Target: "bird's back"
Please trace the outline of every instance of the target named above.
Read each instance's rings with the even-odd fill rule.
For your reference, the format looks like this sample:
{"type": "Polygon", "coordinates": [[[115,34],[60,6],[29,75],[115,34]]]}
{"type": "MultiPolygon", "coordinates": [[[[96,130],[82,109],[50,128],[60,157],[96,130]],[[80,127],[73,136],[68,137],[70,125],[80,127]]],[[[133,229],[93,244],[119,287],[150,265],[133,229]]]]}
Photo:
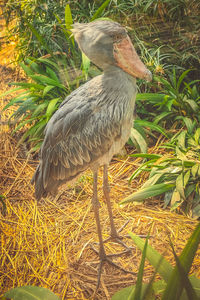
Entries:
{"type": "Polygon", "coordinates": [[[128,75],[119,69],[96,77],[80,87],[69,95],[64,101],[48,123],[45,132],[44,140],[40,152],[40,162],[32,179],[32,183],[35,183],[35,191],[37,200],[48,195],[48,193],[55,193],[60,185],[74,178],[89,167],[93,169],[101,165],[109,163],[113,155],[121,149],[129,137],[130,129],[132,125],[136,90],[135,81],[128,75]]]}

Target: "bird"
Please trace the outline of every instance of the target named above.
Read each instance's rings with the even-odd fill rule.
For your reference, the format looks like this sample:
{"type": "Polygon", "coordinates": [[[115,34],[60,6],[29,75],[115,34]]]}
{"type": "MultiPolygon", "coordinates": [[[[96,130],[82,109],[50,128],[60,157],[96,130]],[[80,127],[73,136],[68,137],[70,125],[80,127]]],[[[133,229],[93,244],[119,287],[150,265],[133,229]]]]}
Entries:
{"type": "Polygon", "coordinates": [[[134,119],[135,102],[137,91],[136,78],[145,79],[143,80],[152,81],[152,74],[143,63],[140,59],[133,45],[125,27],[114,21],[110,20],[97,20],[89,23],[75,23],[71,30],[80,49],[93,63],[103,71],[102,74],[91,79],[79,87],[66,97],[58,109],[53,115],[47,124],[44,133],[44,139],[39,154],[39,163],[31,181],[35,186],[35,196],[37,200],[52,194],[54,195],[58,192],[58,187],[74,179],[89,167],[93,173],[93,188],[92,205],[96,221],[97,231],[99,242],[99,255],[100,261],[97,286],[99,285],[102,267],[105,261],[111,261],[105,251],[99,213],[99,204],[97,192],[98,171],[103,165],[103,191],[107,206],[110,223],[110,236],[120,241],[120,238],[114,223],[109,191],[108,172],[108,166],[113,156],[121,150],[129,138],[134,119]]]}

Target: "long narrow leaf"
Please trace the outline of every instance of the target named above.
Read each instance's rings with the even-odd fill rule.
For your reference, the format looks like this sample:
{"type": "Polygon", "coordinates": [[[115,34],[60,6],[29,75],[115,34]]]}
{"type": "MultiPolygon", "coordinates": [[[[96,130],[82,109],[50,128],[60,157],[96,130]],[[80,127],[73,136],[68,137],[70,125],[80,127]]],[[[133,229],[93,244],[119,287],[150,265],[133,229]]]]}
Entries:
{"type": "MultiPolygon", "coordinates": [[[[190,269],[196,252],[200,242],[200,223],[199,223],[196,228],[193,232],[182,252],[179,258],[181,264],[184,269],[187,275],[190,269]]],[[[178,270],[177,266],[176,266],[173,271],[168,282],[165,292],[164,292],[162,300],[171,300],[180,299],[181,293],[182,295],[183,286],[181,282],[181,277],[178,270]],[[177,295],[177,298],[174,297],[174,295],[177,295]]]]}
{"type": "Polygon", "coordinates": [[[99,17],[107,6],[108,6],[111,1],[112,0],[105,0],[107,1],[103,1],[105,2],[99,7],[90,20],[91,21],[93,21],[99,17]]]}
{"type": "Polygon", "coordinates": [[[156,184],[152,186],[145,187],[144,189],[141,189],[133,193],[120,202],[120,206],[122,204],[125,204],[131,202],[140,202],[151,197],[157,196],[166,192],[172,189],[175,185],[174,183],[159,183],[161,184],[156,184]]]}
{"type": "MultiPolygon", "coordinates": [[[[165,260],[163,256],[149,245],[147,246],[146,257],[153,267],[156,268],[158,265],[158,269],[157,270],[161,277],[167,282],[172,274],[173,268],[167,260],[165,260]]],[[[142,251],[143,251],[145,243],[145,241],[136,235],[131,232],[129,232],[129,234],[131,238],[138,248],[142,251]]]]}
{"type": "Polygon", "coordinates": [[[72,29],[73,20],[71,12],[70,5],[68,4],[66,4],[65,9],[65,23],[66,29],[70,31],[71,27],[72,29]]]}
{"type": "Polygon", "coordinates": [[[182,284],[184,287],[186,291],[188,298],[188,299],[195,300],[199,300],[191,283],[182,265],[181,264],[179,259],[175,252],[172,242],[171,245],[176,262],[177,269],[178,269],[182,284]]]}
{"type": "Polygon", "coordinates": [[[45,40],[34,27],[32,24],[27,21],[26,22],[28,26],[39,42],[47,51],[50,55],[51,53],[52,58],[54,56],[53,52],[51,50],[47,45],[46,41],[45,40]]]}
{"type": "Polygon", "coordinates": [[[158,132],[162,134],[166,137],[168,137],[167,133],[165,132],[164,128],[163,128],[160,126],[151,122],[145,120],[141,120],[137,119],[136,121],[135,119],[135,123],[139,124],[141,126],[149,127],[149,128],[158,132]]]}
{"type": "Polygon", "coordinates": [[[177,91],[179,91],[180,87],[181,84],[186,76],[191,70],[192,69],[187,69],[189,70],[184,71],[179,78],[177,84],[177,91]]]}
{"type": "Polygon", "coordinates": [[[149,236],[148,235],[145,241],[144,248],[143,248],[141,261],[138,273],[137,278],[135,289],[133,295],[129,295],[131,296],[127,299],[129,300],[139,300],[141,299],[142,283],[144,269],[146,254],[148,244],[148,240],[149,236]]]}
{"type": "Polygon", "coordinates": [[[60,98],[57,98],[53,99],[50,101],[46,111],[46,115],[49,119],[53,113],[56,109],[56,106],[59,101],[61,101],[61,100],[60,98]]]}
{"type": "Polygon", "coordinates": [[[11,299],[11,298],[15,300],[20,300],[24,299],[29,300],[44,299],[53,300],[57,300],[61,299],[48,289],[46,288],[34,286],[24,286],[20,287],[14,288],[4,294],[4,297],[11,299]]]}
{"type": "Polygon", "coordinates": [[[141,134],[134,128],[131,128],[131,131],[130,138],[134,144],[135,143],[139,148],[138,151],[140,150],[143,154],[144,153],[147,151],[147,144],[145,140],[141,134]]]}
{"type": "Polygon", "coordinates": [[[11,94],[16,91],[21,90],[24,88],[22,87],[17,87],[19,88],[14,88],[5,92],[5,93],[0,94],[0,98],[2,98],[10,94],[11,94]]]}
{"type": "Polygon", "coordinates": [[[145,100],[149,100],[150,102],[154,102],[156,103],[164,101],[164,100],[166,96],[166,94],[150,93],[138,93],[136,96],[136,101],[145,100]]]}

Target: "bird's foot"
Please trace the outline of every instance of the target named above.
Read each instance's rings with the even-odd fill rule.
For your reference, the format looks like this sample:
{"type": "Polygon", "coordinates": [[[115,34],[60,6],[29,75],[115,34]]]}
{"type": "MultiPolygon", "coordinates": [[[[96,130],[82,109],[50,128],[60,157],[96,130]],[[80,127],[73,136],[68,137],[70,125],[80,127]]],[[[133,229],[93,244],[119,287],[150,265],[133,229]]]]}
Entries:
{"type": "MultiPolygon", "coordinates": [[[[129,222],[129,220],[118,230],[116,230],[114,226],[112,227],[111,228],[111,233],[109,237],[102,242],[105,243],[109,241],[114,241],[119,244],[124,248],[126,249],[125,251],[121,252],[122,254],[127,253],[132,251],[133,247],[131,247],[125,244],[123,241],[124,238],[129,238],[129,236],[127,235],[124,236],[120,235],[120,233],[126,226],[129,222]]],[[[119,255],[112,255],[114,256],[118,256],[121,254],[119,252],[119,255]]]]}
{"type": "Polygon", "coordinates": [[[92,247],[93,250],[99,255],[100,259],[99,265],[98,268],[98,274],[96,288],[95,294],[96,293],[99,287],[101,279],[101,275],[103,266],[105,262],[106,262],[111,265],[127,274],[136,275],[136,273],[125,269],[114,262],[109,258],[115,256],[115,254],[113,255],[106,255],[104,251],[102,255],[101,251],[100,254],[96,249],[92,247]]]}

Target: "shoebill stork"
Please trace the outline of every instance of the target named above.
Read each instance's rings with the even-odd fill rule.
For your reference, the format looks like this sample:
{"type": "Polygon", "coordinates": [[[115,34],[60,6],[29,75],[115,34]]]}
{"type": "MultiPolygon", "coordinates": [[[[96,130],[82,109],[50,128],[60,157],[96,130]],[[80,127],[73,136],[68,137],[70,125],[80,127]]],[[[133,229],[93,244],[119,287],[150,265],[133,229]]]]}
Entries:
{"type": "Polygon", "coordinates": [[[72,31],[80,49],[94,64],[103,70],[102,74],[92,79],[75,90],[65,99],[47,124],[44,135],[44,140],[40,150],[40,161],[31,182],[35,184],[35,194],[38,201],[41,197],[45,197],[49,194],[55,194],[59,186],[73,179],[90,167],[93,172],[93,196],[92,201],[96,222],[99,241],[99,251],[100,263],[98,281],[99,283],[101,270],[104,261],[109,260],[105,253],[99,215],[99,205],[97,195],[97,184],[98,170],[100,166],[104,166],[103,179],[103,190],[107,205],[111,229],[111,237],[119,239],[113,220],[112,210],[109,196],[108,173],[108,165],[113,156],[119,152],[129,138],[130,132],[133,125],[133,121],[136,93],[137,93],[136,78],[140,78],[150,81],[152,77],[151,73],[142,62],[136,52],[127,33],[126,29],[116,22],[104,20],[100,20],[85,24],[74,24],[72,31]]]}

